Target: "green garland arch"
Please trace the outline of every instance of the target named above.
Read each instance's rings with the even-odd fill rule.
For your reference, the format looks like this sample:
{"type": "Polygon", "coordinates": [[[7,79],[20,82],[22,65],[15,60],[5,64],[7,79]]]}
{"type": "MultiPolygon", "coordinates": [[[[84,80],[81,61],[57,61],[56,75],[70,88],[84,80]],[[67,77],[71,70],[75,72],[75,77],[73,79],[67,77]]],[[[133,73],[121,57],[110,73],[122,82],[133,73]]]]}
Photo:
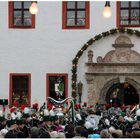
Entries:
{"type": "Polygon", "coordinates": [[[94,43],[99,40],[105,37],[107,37],[111,35],[114,35],[118,33],[126,33],[130,35],[137,35],[135,36],[140,37],[140,31],[127,28],[116,28],[105,32],[102,32],[102,33],[95,36],[86,42],[83,46],[77,53],[75,57],[72,61],[72,80],[71,78],[72,82],[72,96],[74,99],[75,104],[76,102],[76,95],[77,97],[76,93],[77,77],[77,65],[80,58],[85,50],[94,43]]]}

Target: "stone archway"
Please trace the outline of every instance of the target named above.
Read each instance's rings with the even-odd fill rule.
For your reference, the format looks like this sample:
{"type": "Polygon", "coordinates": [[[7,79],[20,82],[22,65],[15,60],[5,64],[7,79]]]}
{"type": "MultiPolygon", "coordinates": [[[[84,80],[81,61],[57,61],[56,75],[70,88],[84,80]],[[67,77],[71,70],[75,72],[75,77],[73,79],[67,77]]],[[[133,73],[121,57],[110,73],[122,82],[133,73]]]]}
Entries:
{"type": "MultiPolygon", "coordinates": [[[[101,90],[100,94],[99,98],[100,96],[99,101],[102,105],[103,104],[107,103],[107,98],[111,95],[107,95],[108,92],[111,87],[115,84],[116,84],[120,83],[120,79],[118,78],[114,78],[106,82],[104,86],[101,90]]],[[[126,77],[125,82],[128,83],[134,87],[137,92],[137,93],[139,96],[139,102],[140,100],[140,84],[133,79],[127,78],[126,77]]]]}
{"type": "Polygon", "coordinates": [[[86,64],[87,68],[86,77],[88,89],[88,101],[89,105],[94,103],[98,101],[98,102],[103,104],[106,103],[106,94],[108,90],[113,84],[118,83],[123,80],[124,83],[124,81],[130,83],[136,89],[140,100],[140,54],[137,52],[131,49],[134,45],[131,41],[129,37],[125,35],[120,35],[120,36],[116,38],[115,42],[116,43],[111,45],[116,49],[110,51],[106,54],[104,58],[100,56],[97,57],[97,62],[93,62],[93,52],[91,49],[88,53],[88,61],[86,64]]]}

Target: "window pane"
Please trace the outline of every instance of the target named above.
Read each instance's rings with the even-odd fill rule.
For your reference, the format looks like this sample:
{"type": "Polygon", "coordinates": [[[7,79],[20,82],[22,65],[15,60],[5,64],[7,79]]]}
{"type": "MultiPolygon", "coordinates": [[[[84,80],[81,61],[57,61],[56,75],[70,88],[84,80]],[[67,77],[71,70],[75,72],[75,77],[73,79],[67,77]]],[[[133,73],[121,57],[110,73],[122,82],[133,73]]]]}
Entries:
{"type": "Polygon", "coordinates": [[[132,20],[131,23],[131,25],[139,25],[139,21],[137,20],[132,20]]]}
{"type": "Polygon", "coordinates": [[[131,24],[134,25],[138,25],[139,23],[139,10],[131,10],[131,24]]]}
{"type": "Polygon", "coordinates": [[[67,26],[75,26],[75,19],[67,19],[67,26]]]}
{"type": "Polygon", "coordinates": [[[121,2],[121,7],[129,7],[129,2],[121,2]]]}
{"type": "Polygon", "coordinates": [[[13,97],[12,101],[15,102],[16,102],[20,105],[21,104],[28,104],[28,80],[29,82],[28,76],[13,76],[12,79],[13,86],[12,87],[12,97],[13,97]]]}
{"type": "Polygon", "coordinates": [[[75,9],[75,2],[74,2],[70,1],[72,2],[67,2],[67,9],[75,9]]]}
{"type": "Polygon", "coordinates": [[[16,1],[14,3],[14,9],[21,9],[22,5],[22,2],[16,1]]]}
{"type": "Polygon", "coordinates": [[[78,1],[77,4],[77,8],[80,9],[85,9],[85,2],[81,1],[78,1]]]}
{"type": "Polygon", "coordinates": [[[14,11],[14,25],[22,25],[22,24],[21,11],[14,11]]]}
{"type": "Polygon", "coordinates": [[[30,1],[25,1],[24,3],[24,7],[25,9],[29,9],[30,7],[32,2],[30,1]]]}
{"type": "Polygon", "coordinates": [[[32,24],[32,20],[31,19],[32,17],[29,11],[24,11],[24,25],[28,26],[32,24]]]}
{"type": "Polygon", "coordinates": [[[67,18],[75,18],[75,12],[73,11],[67,11],[67,18]]]}
{"type": "Polygon", "coordinates": [[[131,20],[134,20],[139,21],[139,10],[131,10],[131,20]]]}
{"type": "Polygon", "coordinates": [[[81,19],[77,19],[77,25],[80,26],[84,26],[85,24],[85,19],[79,18],[81,19]]]}
{"type": "Polygon", "coordinates": [[[121,21],[121,25],[128,25],[128,21],[121,21]]]}
{"type": "Polygon", "coordinates": [[[77,17],[80,18],[85,18],[85,11],[78,11],[77,13],[77,17]]]}
{"type": "Polygon", "coordinates": [[[135,2],[137,1],[133,2],[131,2],[131,7],[139,7],[139,1],[135,2]]]}
{"type": "Polygon", "coordinates": [[[129,15],[127,14],[129,14],[128,10],[121,10],[121,20],[125,20],[128,19],[129,15]]]}

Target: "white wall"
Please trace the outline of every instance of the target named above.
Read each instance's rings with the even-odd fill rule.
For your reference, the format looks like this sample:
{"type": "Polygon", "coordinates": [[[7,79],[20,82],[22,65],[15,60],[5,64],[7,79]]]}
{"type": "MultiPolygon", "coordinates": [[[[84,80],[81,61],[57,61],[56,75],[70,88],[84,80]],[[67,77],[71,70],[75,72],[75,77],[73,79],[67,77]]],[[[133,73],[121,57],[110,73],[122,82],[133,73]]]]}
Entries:
{"type": "MultiPolygon", "coordinates": [[[[52,2],[47,1],[45,2],[38,1],[39,11],[36,17],[36,29],[8,29],[8,2],[0,2],[0,65],[0,98],[9,98],[9,73],[31,73],[31,100],[32,104],[37,98],[40,104],[43,103],[46,98],[46,73],[68,73],[68,84],[68,92],[71,97],[71,68],[72,60],[75,56],[79,49],[92,37],[100,33],[108,30],[112,28],[116,28],[116,2],[111,2],[112,13],[112,17],[109,19],[103,19],[102,14],[105,2],[90,2],[90,29],[82,30],[62,30],[62,1],[52,2]]],[[[111,45],[114,41],[113,36],[107,39],[109,40],[103,39],[89,48],[90,49],[92,48],[94,51],[95,58],[99,55],[104,55],[111,49],[112,49],[111,45]]],[[[84,64],[87,59],[87,50],[85,52],[81,58],[78,69],[78,81],[82,80],[81,81],[85,83],[84,76],[85,71],[84,64]]],[[[84,87],[84,95],[82,99],[86,99],[86,87],[84,87]]],[[[138,45],[136,50],[140,51],[138,45]]],[[[133,41],[135,42],[135,38],[133,41]]]]}

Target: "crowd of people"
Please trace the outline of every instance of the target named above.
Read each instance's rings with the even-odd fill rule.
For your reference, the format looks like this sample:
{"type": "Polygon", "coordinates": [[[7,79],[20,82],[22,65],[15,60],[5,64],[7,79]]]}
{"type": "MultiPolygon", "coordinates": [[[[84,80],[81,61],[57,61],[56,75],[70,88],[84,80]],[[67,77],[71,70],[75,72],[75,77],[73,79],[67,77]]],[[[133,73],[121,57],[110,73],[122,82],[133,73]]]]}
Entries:
{"type": "Polygon", "coordinates": [[[10,114],[7,115],[0,111],[0,137],[3,138],[140,138],[140,105],[132,106],[124,106],[126,105],[119,106],[101,105],[97,103],[96,105],[88,107],[86,103],[82,105],[75,105],[75,113],[73,117],[69,108],[68,112],[65,107],[64,116],[60,116],[56,115],[56,110],[55,106],[49,107],[44,104],[39,109],[34,104],[34,109],[28,107],[20,108],[16,107],[10,109],[10,114]],[[74,122],[71,120],[74,116],[74,122]]]}

